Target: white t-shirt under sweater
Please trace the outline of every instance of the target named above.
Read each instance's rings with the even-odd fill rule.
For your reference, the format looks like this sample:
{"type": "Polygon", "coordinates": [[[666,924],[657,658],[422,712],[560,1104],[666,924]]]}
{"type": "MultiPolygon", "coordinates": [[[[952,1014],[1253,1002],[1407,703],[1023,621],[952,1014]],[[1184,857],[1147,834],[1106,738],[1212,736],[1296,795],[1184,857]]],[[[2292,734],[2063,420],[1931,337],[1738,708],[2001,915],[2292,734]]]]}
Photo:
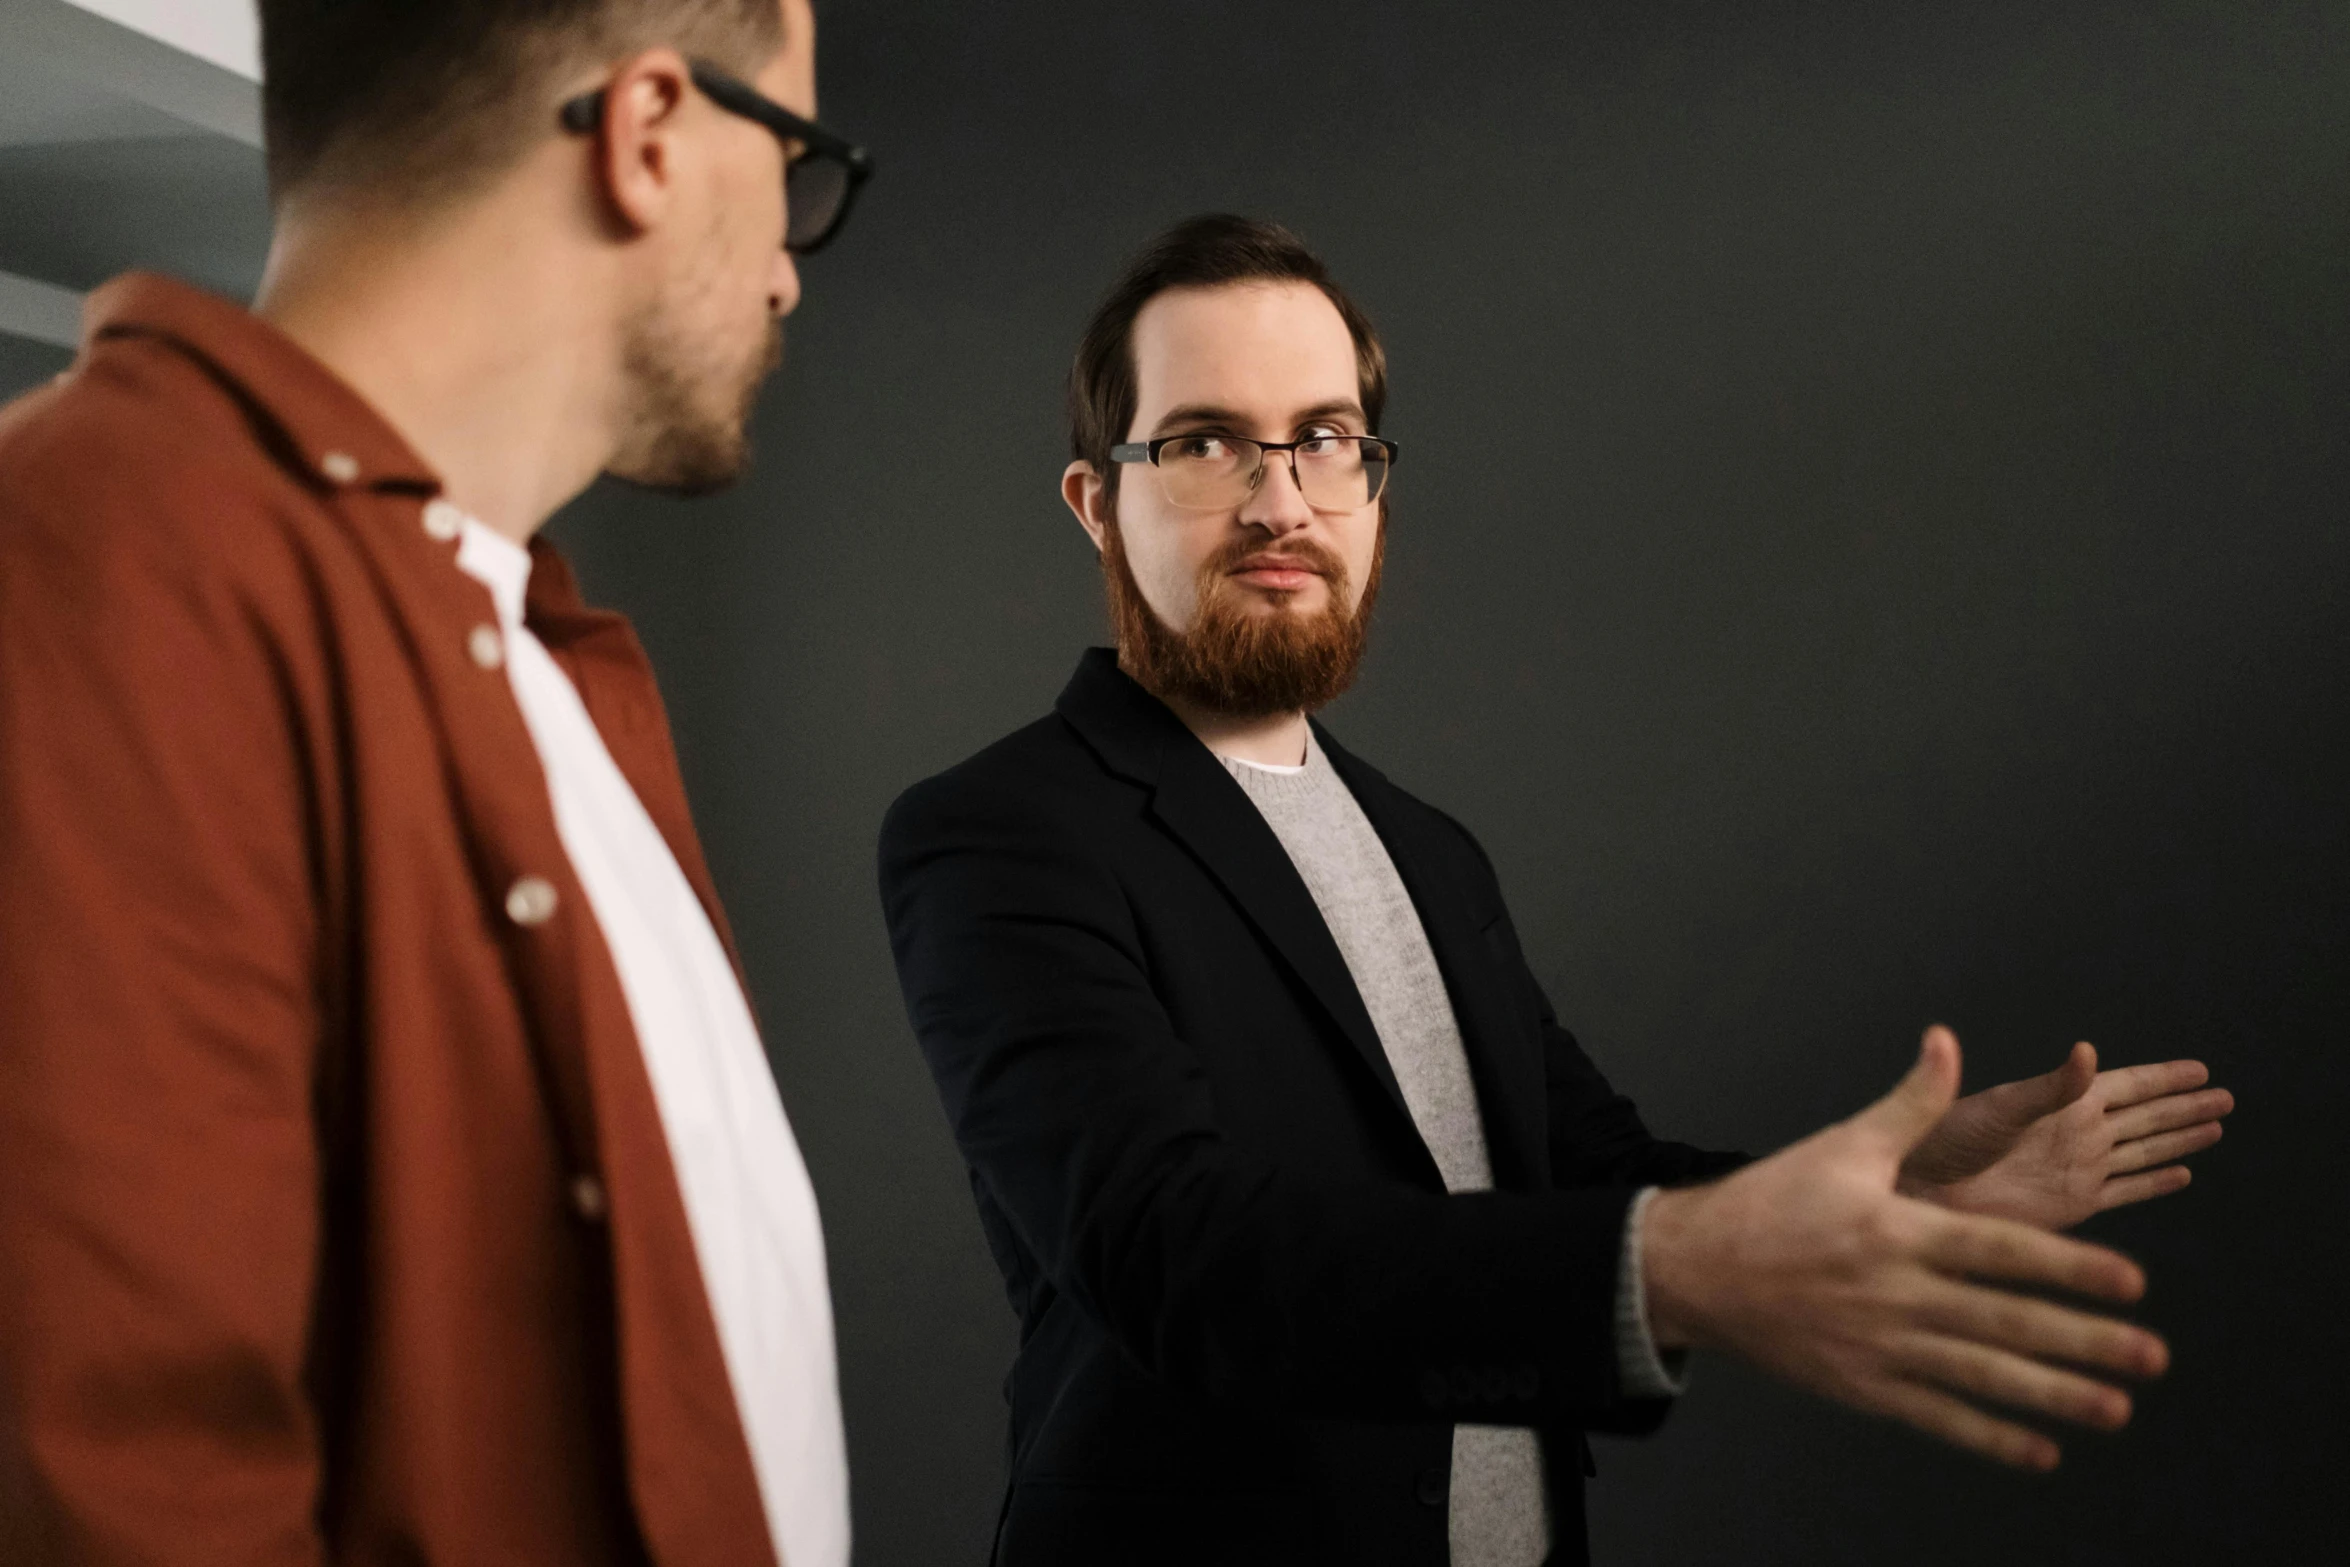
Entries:
{"type": "Polygon", "coordinates": [[[546,775],[558,833],[614,962],[651,1080],[772,1539],[786,1567],[847,1567],[850,1535],[846,1463],[825,1252],[815,1197],[740,984],[709,918],[658,829],[612,758],[571,681],[522,620],[532,560],[526,550],[469,517],[462,522],[457,565],[489,589],[496,604],[507,675],[546,775]]]}

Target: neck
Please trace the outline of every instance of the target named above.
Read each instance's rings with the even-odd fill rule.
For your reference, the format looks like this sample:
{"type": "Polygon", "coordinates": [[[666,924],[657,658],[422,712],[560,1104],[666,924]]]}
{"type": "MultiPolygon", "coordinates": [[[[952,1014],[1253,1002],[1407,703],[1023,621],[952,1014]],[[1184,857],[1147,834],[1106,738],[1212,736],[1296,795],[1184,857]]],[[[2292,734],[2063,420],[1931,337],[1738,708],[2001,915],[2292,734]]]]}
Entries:
{"type": "Polygon", "coordinates": [[[499,192],[464,210],[425,218],[341,209],[292,215],[278,227],[255,310],[363,395],[439,475],[450,500],[505,536],[525,543],[556,509],[584,489],[605,466],[617,438],[620,368],[598,263],[564,245],[561,214],[531,211],[528,190],[499,192]]]}
{"type": "Polygon", "coordinates": [[[1207,709],[1180,698],[1164,699],[1175,714],[1210,750],[1220,756],[1272,766],[1297,766],[1306,761],[1308,729],[1306,714],[1296,711],[1263,717],[1241,718],[1207,709]]]}

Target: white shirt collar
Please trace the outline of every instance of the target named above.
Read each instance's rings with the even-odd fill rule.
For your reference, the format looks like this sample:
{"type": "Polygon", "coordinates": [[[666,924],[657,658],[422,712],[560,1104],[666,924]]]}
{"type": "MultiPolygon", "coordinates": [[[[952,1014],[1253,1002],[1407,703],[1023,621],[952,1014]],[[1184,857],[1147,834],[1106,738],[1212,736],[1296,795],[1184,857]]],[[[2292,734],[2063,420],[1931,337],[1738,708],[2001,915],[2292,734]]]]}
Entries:
{"type": "Polygon", "coordinates": [[[1308,772],[1320,750],[1309,727],[1307,734],[1305,758],[1300,764],[1288,765],[1264,763],[1219,753],[1220,759],[1230,765],[1249,768],[1262,773],[1278,776],[1295,776],[1308,772]]]}
{"type": "Polygon", "coordinates": [[[534,562],[528,550],[469,515],[463,520],[456,565],[490,590],[502,625],[509,633],[522,626],[528,584],[534,562]]]}

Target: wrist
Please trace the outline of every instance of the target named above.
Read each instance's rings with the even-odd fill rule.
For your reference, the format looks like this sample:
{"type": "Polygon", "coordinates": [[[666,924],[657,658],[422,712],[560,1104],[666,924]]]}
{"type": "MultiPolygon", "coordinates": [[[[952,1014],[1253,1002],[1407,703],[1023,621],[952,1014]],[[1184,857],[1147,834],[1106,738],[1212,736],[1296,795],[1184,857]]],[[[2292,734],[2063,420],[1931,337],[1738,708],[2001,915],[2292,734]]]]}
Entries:
{"type": "Polygon", "coordinates": [[[1662,1351],[1684,1350],[1698,1345],[1703,1312],[1696,1284],[1700,1270],[1691,1266],[1698,1210],[1703,1201],[1703,1189],[1658,1190],[1641,1215],[1640,1251],[1647,1319],[1653,1343],[1662,1351]]]}

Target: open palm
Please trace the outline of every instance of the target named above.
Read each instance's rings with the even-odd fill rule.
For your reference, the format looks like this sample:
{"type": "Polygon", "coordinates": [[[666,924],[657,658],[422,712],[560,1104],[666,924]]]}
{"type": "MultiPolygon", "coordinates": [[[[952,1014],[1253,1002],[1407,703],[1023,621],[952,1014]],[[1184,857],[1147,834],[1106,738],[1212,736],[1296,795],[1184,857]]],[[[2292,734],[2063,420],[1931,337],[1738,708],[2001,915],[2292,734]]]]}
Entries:
{"type": "Polygon", "coordinates": [[[1980,1092],[1957,1101],[1901,1167],[1901,1190],[1957,1209],[2006,1217],[2050,1230],[2067,1229],[2100,1211],[2176,1192],[2190,1183],[2190,1170],[2176,1162],[2217,1142],[2234,1099],[2226,1089],[2205,1088],[2210,1075],[2202,1063],[2188,1059],[2098,1072],[2095,1048],[2080,1042],[2056,1071],[1980,1092]]]}

